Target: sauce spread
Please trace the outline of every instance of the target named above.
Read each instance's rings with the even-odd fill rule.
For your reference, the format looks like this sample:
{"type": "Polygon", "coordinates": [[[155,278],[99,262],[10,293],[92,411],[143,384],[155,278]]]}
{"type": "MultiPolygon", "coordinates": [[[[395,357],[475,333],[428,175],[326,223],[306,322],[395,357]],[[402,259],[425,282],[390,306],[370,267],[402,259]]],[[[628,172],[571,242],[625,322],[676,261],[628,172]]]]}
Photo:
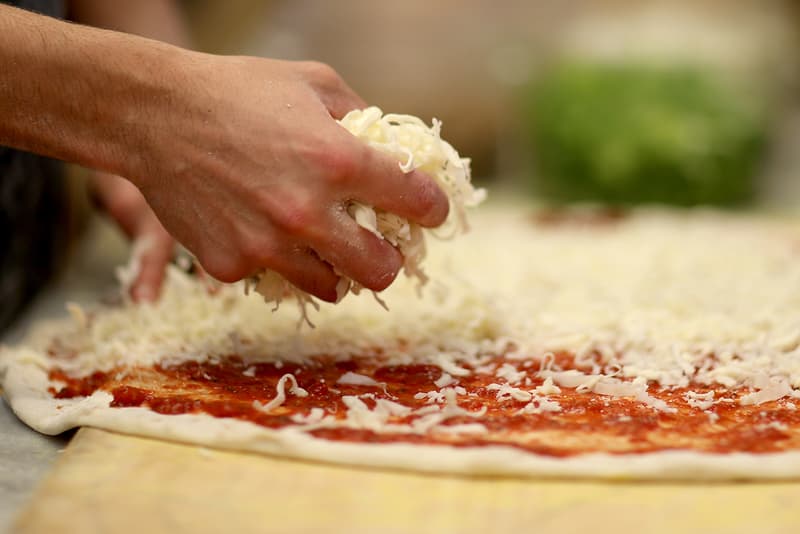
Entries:
{"type": "MultiPolygon", "coordinates": [[[[480,418],[460,415],[447,419],[442,426],[481,423],[489,432],[462,434],[432,430],[426,433],[387,433],[347,428],[321,428],[307,431],[318,438],[348,442],[443,444],[460,447],[505,445],[548,456],[561,457],[594,452],[629,454],[681,449],[713,453],[749,452],[764,453],[800,448],[800,410],[788,399],[747,406],[740,405],[739,398],[752,391],[746,387],[733,390],[719,386],[693,385],[689,388],[664,389],[651,384],[647,393],[677,409],[675,413],[664,412],[629,397],[612,397],[561,387],[561,392],[548,395],[548,400],[557,402],[561,410],[532,413],[520,412],[528,402],[511,399],[498,400],[498,392],[488,386],[499,381],[493,373],[473,372],[454,383],[467,392],[457,396],[458,407],[471,412],[487,408],[480,418]],[[714,392],[713,404],[704,409],[691,405],[686,396],[689,391],[699,394],[714,392]]],[[[342,396],[358,396],[372,410],[376,399],[387,399],[415,410],[427,406],[430,399],[418,394],[442,389],[433,383],[442,376],[442,369],[433,365],[380,365],[380,355],[341,361],[319,356],[303,366],[289,363],[249,363],[234,355],[152,367],[120,368],[76,378],[55,367],[49,377],[63,386],[49,390],[58,399],[85,397],[100,389],[113,395],[113,408],[144,407],[161,414],[205,414],[222,418],[233,418],[275,429],[298,424],[291,419],[293,415],[308,415],[313,408],[320,408],[327,414],[343,420],[347,412],[342,396]],[[287,395],[286,402],[266,413],[253,405],[255,400],[263,405],[275,398],[279,379],[290,372],[308,396],[287,395]],[[336,383],[348,371],[373,379],[379,385],[360,385],[336,383]]],[[[561,369],[575,368],[571,355],[558,353],[555,359],[561,369]]],[[[408,424],[419,415],[392,416],[391,423],[408,424]]],[[[524,388],[529,391],[544,382],[533,373],[524,388]]],[[[489,363],[499,366],[507,360],[499,356],[489,363]]]]}

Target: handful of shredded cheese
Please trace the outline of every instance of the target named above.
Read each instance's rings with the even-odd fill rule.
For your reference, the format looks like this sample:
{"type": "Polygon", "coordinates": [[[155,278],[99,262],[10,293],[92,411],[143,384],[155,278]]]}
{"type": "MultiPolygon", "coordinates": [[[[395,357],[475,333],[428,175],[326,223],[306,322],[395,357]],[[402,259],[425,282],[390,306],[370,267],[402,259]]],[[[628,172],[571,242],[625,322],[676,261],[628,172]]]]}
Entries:
{"type": "MultiPolygon", "coordinates": [[[[370,107],[363,110],[350,111],[340,122],[343,127],[373,148],[396,158],[401,169],[406,172],[418,169],[430,174],[450,200],[450,216],[438,232],[430,232],[440,238],[447,239],[468,231],[466,208],[477,206],[486,198],[485,189],[475,189],[471,183],[470,159],[461,157],[452,146],[441,138],[441,121],[434,119],[431,128],[418,118],[410,115],[385,114],[378,107],[370,107]]],[[[421,288],[428,279],[421,266],[426,254],[425,233],[420,226],[397,215],[353,201],[346,209],[359,225],[395,246],[404,257],[403,273],[417,279],[421,288]]],[[[306,312],[307,305],[318,306],[311,295],[295,287],[275,271],[264,270],[247,280],[246,291],[251,287],[277,308],[285,297],[294,298],[300,307],[303,320],[312,326],[306,312]]],[[[349,293],[358,294],[362,288],[359,284],[342,276],[336,291],[339,301],[349,293]]]]}

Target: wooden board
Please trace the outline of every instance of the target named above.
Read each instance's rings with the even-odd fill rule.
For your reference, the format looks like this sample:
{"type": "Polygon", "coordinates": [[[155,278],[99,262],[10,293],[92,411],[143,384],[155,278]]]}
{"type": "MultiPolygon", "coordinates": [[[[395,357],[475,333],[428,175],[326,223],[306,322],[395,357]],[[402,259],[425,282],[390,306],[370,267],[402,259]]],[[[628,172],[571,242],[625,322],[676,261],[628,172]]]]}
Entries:
{"type": "Polygon", "coordinates": [[[540,481],[520,479],[452,477],[357,469],[221,451],[120,435],[93,429],[81,429],[17,521],[15,533],[81,533],[130,532],[152,534],[164,532],[260,532],[301,533],[321,532],[378,533],[601,532],[727,533],[762,534],[800,532],[800,483],[720,484],[597,483],[577,481],[540,481]]]}

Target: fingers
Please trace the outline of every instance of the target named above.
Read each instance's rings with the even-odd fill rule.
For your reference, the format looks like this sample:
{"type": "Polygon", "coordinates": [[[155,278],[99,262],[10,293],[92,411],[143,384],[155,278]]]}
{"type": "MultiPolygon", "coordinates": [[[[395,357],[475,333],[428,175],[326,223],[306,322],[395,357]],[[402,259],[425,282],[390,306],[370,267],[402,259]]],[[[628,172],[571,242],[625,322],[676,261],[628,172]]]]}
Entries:
{"type": "Polygon", "coordinates": [[[174,241],[168,233],[162,228],[158,228],[153,231],[139,236],[140,239],[148,239],[150,243],[140,256],[140,273],[131,287],[131,297],[138,302],[148,302],[155,301],[158,297],[164,280],[166,268],[173,255],[174,249],[174,241]]]}
{"type": "Polygon", "coordinates": [[[402,255],[387,242],[356,224],[342,208],[334,214],[331,223],[332,232],[323,240],[313,245],[321,257],[336,267],[339,272],[371,290],[380,291],[388,287],[397,275],[403,264],[402,255]]]}
{"type": "Polygon", "coordinates": [[[395,214],[426,227],[435,227],[441,225],[446,220],[449,210],[449,200],[442,190],[427,173],[417,170],[406,173],[401,170],[397,161],[364,145],[359,149],[358,166],[358,177],[354,185],[356,198],[354,199],[395,214]]]}
{"type": "Polygon", "coordinates": [[[249,232],[233,240],[237,245],[232,249],[210,247],[198,251],[197,257],[204,271],[217,280],[227,283],[232,283],[247,277],[263,269],[268,269],[277,273],[298,288],[327,302],[335,302],[337,298],[336,286],[339,282],[339,277],[331,266],[320,258],[313,250],[288,235],[284,230],[279,230],[266,224],[256,232],[249,232]]]}
{"type": "Polygon", "coordinates": [[[320,93],[319,95],[323,103],[328,110],[332,117],[338,120],[342,118],[349,112],[355,109],[363,109],[368,105],[346,85],[338,91],[330,93],[320,93]]]}
{"type": "MultiPolygon", "coordinates": [[[[342,146],[347,146],[355,162],[352,168],[357,169],[351,178],[355,183],[355,199],[396,214],[426,227],[440,226],[446,219],[449,209],[448,199],[430,176],[421,171],[403,172],[395,159],[377,151],[349,135],[339,137],[342,146]]],[[[365,108],[366,104],[342,79],[335,70],[326,64],[315,62],[302,62],[300,66],[301,71],[333,117],[339,119],[351,110],[365,108]]]]}
{"type": "Polygon", "coordinates": [[[163,227],[136,186],[121,177],[106,173],[96,172],[93,177],[93,181],[98,199],[109,215],[129,238],[136,241],[146,240],[150,244],[140,255],[140,271],[130,290],[132,298],[136,301],[153,301],[158,298],[164,279],[166,267],[172,257],[175,241],[163,227]]]}
{"type": "Polygon", "coordinates": [[[310,250],[301,248],[296,248],[285,252],[276,257],[271,268],[281,274],[296,287],[321,299],[328,302],[337,302],[337,293],[336,289],[339,279],[330,265],[321,260],[317,254],[310,250]]]}
{"type": "Polygon", "coordinates": [[[323,63],[315,62],[301,62],[300,67],[306,79],[313,88],[333,118],[340,119],[350,111],[354,109],[362,109],[368,106],[366,102],[352,90],[333,68],[323,63]]]}
{"type": "Polygon", "coordinates": [[[100,205],[118,225],[128,238],[132,239],[136,237],[139,232],[138,228],[141,224],[142,214],[145,210],[149,209],[142,195],[135,185],[121,177],[101,172],[94,172],[92,176],[92,182],[94,186],[94,190],[100,205]]]}

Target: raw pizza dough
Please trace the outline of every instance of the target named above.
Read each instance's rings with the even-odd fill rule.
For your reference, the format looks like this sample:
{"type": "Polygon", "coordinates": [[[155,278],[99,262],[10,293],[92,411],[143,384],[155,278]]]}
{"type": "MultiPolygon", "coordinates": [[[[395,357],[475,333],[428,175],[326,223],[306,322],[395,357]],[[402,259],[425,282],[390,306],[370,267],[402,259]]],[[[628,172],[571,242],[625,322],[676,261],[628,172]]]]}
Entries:
{"type": "Polygon", "coordinates": [[[240,287],[230,287],[210,296],[198,282],[172,270],[163,298],[157,305],[72,310],[73,319],[36,340],[38,345],[2,351],[3,390],[15,412],[34,429],[50,434],[81,425],[218,447],[347,464],[452,473],[621,478],[794,478],[800,476],[800,418],[796,405],[800,383],[800,294],[787,288],[800,288],[800,241],[793,225],[771,220],[709,212],[639,212],[626,218],[541,215],[503,206],[481,212],[472,235],[432,249],[428,268],[435,281],[419,298],[415,284],[400,280],[383,295],[391,311],[385,312],[367,295],[323,308],[314,318],[317,329],[297,328],[296,310],[284,308],[272,315],[257,298],[242,296],[240,287]]]}

